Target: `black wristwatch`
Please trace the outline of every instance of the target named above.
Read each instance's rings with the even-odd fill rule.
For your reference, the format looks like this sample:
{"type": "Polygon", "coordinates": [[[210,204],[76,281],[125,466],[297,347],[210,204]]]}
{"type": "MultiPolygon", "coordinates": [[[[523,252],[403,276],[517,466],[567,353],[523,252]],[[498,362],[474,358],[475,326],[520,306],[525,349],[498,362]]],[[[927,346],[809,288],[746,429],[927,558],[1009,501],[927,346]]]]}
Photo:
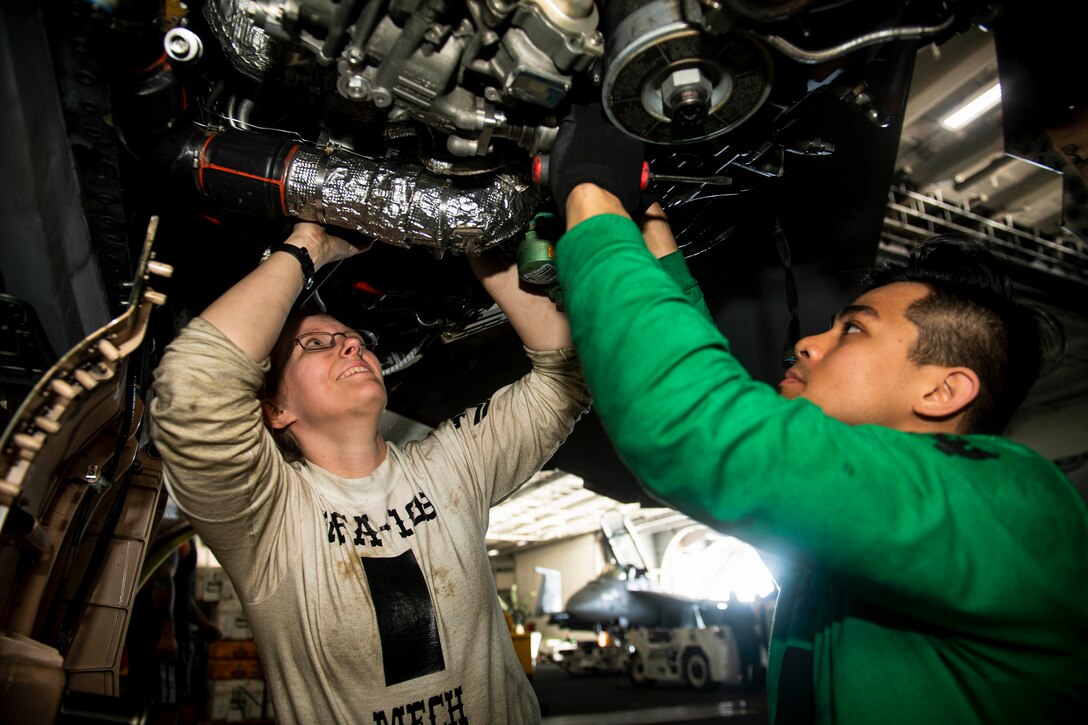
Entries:
{"type": "Polygon", "coordinates": [[[305,248],[287,244],[283,242],[276,242],[266,249],[261,258],[262,263],[268,259],[274,252],[287,252],[296,258],[301,266],[304,277],[304,289],[309,290],[314,285],[315,268],[314,264],[308,252],[305,248]]]}

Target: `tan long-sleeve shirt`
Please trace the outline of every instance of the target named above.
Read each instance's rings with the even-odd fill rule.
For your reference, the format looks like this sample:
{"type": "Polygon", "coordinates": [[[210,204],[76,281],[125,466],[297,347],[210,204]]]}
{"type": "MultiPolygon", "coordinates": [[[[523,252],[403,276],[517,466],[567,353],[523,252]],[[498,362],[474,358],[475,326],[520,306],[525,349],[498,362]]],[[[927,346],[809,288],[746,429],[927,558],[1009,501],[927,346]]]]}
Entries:
{"type": "Polygon", "coordinates": [[[540,721],[536,698],[518,664],[498,603],[485,544],[489,507],[514,490],[551,457],[590,402],[573,351],[528,352],[534,369],[520,380],[497,391],[491,399],[446,422],[422,440],[399,447],[389,443],[387,459],[368,477],[347,480],[309,463],[286,464],[262,422],[257,394],[268,364],[257,365],[210,324],[197,317],[169,347],[155,375],[155,397],[151,405],[153,437],[165,461],[170,492],[225,569],[241,599],[256,640],[279,722],[438,723],[524,723],[540,721]]]}

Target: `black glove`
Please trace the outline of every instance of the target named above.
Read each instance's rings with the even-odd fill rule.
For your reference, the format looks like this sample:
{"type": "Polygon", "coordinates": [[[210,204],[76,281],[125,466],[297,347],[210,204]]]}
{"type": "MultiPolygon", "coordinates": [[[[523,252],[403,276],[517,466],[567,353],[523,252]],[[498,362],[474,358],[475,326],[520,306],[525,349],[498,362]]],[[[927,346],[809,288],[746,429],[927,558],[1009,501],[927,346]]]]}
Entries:
{"type": "Polygon", "coordinates": [[[608,121],[599,104],[574,105],[570,112],[562,121],[549,159],[548,182],[561,216],[565,217],[566,201],[572,189],[580,183],[593,183],[615,195],[629,214],[635,215],[640,203],[640,184],[644,154],[643,143],[623,133],[608,121]]]}

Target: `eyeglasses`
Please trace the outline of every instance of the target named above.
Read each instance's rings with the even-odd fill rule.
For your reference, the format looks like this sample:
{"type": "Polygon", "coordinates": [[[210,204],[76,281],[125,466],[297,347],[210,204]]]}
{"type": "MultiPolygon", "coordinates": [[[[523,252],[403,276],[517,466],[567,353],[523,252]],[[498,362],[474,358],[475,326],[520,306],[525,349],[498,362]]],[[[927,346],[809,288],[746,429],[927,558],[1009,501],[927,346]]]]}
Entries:
{"type": "Polygon", "coordinates": [[[304,334],[294,339],[293,343],[298,344],[304,352],[315,352],[330,349],[336,346],[336,337],[341,336],[354,341],[369,350],[373,350],[377,343],[377,335],[365,330],[347,330],[339,332],[312,332],[304,334]]]}

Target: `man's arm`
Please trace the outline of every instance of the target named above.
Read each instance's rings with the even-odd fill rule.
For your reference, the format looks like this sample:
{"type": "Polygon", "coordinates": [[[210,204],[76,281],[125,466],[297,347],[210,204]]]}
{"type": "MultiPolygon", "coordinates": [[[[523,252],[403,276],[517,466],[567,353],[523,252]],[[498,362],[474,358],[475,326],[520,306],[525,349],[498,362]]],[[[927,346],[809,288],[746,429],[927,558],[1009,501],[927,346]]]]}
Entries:
{"type": "Polygon", "coordinates": [[[654,202],[647,209],[642,218],[638,220],[639,228],[648,249],[655,258],[662,259],[678,252],[679,248],[663,208],[658,202],[654,202]]]}
{"type": "Polygon", "coordinates": [[[1041,552],[1032,538],[1026,511],[1061,510],[1053,501],[1065,493],[1046,463],[992,439],[993,449],[966,456],[943,450],[933,437],[900,432],[877,426],[851,426],[829,417],[806,400],[783,400],[770,386],[751,379],[714,326],[689,303],[675,283],[651,259],[635,225],[617,214],[592,215],[558,242],[558,262],[574,337],[599,416],[624,460],[653,493],[691,516],[834,577],[863,597],[908,614],[985,624],[973,614],[1000,612],[1010,620],[1026,615],[1012,591],[1038,571],[1031,563],[1041,552]]]}
{"type": "MultiPolygon", "coordinates": [[[[637,226],[628,219],[633,147],[625,150],[596,143],[606,122],[596,114],[573,114],[561,124],[551,165],[552,190],[567,215],[568,233],[557,243],[557,261],[574,338],[597,411],[622,457],[655,494],[693,516],[835,577],[859,595],[915,617],[934,616],[987,630],[987,622],[1037,616],[1037,606],[1023,603],[1015,592],[1028,590],[1048,546],[1031,533],[1057,524],[1038,513],[1060,511],[1071,490],[1053,466],[993,439],[962,444],[994,447],[961,455],[928,436],[903,433],[878,426],[850,426],[827,416],[806,400],[783,400],[771,387],[753,380],[730,352],[726,341],[647,251],[637,226]]],[[[1084,540],[1078,524],[1065,526],[1051,541],[1084,540]]],[[[633,143],[612,131],[620,147],[633,143]]]]}
{"type": "Polygon", "coordinates": [[[568,231],[589,218],[604,214],[611,214],[631,218],[616,195],[593,183],[581,183],[573,188],[565,201],[566,219],[566,227],[568,231]]]}
{"type": "Polygon", "coordinates": [[[680,287],[693,306],[704,314],[708,320],[713,321],[713,317],[706,305],[701,288],[692,276],[673,234],[666,215],[660,204],[655,202],[649,206],[645,214],[639,221],[640,231],[650,253],[660,261],[662,267],[680,287]]]}

